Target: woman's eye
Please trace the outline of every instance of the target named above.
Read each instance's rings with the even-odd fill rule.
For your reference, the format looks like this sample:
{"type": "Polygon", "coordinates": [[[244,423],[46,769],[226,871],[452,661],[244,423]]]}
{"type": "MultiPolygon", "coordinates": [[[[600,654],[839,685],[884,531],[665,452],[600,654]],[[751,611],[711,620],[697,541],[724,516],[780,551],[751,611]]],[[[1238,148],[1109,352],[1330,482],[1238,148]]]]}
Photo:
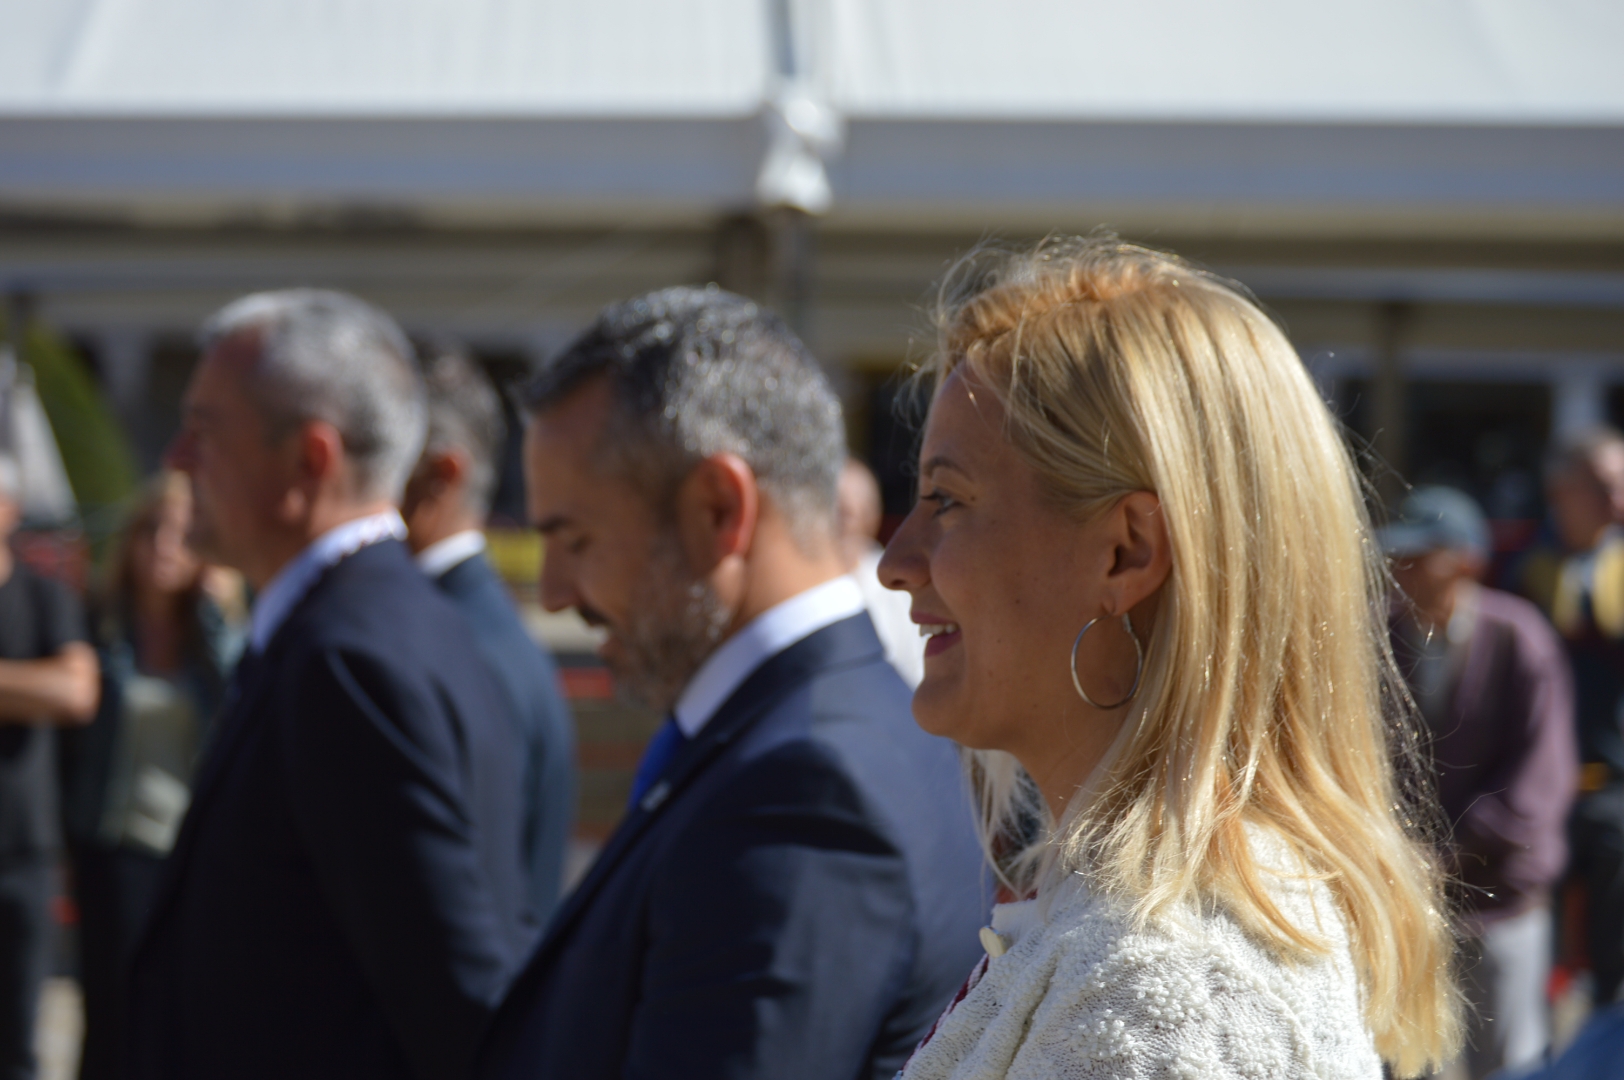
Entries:
{"type": "Polygon", "coordinates": [[[933,516],[938,516],[948,510],[960,505],[959,501],[950,495],[940,491],[936,491],[928,493],[921,493],[920,502],[929,502],[937,504],[933,516]]]}

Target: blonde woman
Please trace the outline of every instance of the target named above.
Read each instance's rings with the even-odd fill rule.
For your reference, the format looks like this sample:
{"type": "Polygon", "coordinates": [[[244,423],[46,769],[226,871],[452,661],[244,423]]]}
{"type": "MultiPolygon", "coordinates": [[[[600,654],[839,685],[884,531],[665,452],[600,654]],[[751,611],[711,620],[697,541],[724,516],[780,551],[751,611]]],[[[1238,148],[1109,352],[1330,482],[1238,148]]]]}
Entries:
{"type": "Polygon", "coordinates": [[[1392,761],[1410,746],[1383,630],[1384,575],[1362,505],[1359,479],[1329,415],[1283,333],[1234,288],[1171,257],[1108,239],[1056,242],[963,276],[975,286],[944,303],[939,348],[926,373],[935,389],[920,456],[920,499],[881,561],[881,581],[912,593],[913,617],[930,637],[914,710],[921,727],[967,746],[988,855],[1012,893],[1033,899],[999,906],[983,937],[989,955],[902,1073],[905,1078],[1382,1077],[1384,1060],[1402,1078],[1450,1056],[1459,1026],[1438,874],[1392,761]]]}

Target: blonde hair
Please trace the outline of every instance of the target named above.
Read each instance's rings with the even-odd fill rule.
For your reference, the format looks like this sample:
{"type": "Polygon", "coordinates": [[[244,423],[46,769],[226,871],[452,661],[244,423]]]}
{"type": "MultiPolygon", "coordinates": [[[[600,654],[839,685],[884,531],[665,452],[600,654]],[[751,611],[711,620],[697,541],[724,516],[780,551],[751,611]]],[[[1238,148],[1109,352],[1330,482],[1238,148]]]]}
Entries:
{"type": "Polygon", "coordinates": [[[1459,1040],[1459,1005],[1451,974],[1452,939],[1429,830],[1435,829],[1409,705],[1385,633],[1386,572],[1364,508],[1361,479],[1332,419],[1283,332],[1234,287],[1169,255],[1098,237],[1045,242],[1027,254],[967,260],[943,288],[937,352],[923,374],[937,384],[963,363],[998,396],[1006,411],[1007,435],[1061,508],[1083,520],[1139,489],[1158,495],[1170,538],[1172,569],[1148,634],[1143,683],[1120,733],[1063,822],[1054,824],[1028,776],[1008,753],[980,750],[967,755],[988,855],[1012,889],[1047,895],[1066,872],[1083,869],[1093,889],[1116,896],[1144,921],[1188,903],[1221,907],[1286,957],[1321,954],[1328,946],[1277,909],[1246,831],[1259,827],[1284,842],[1324,881],[1344,914],[1375,1046],[1402,1077],[1447,1059],[1459,1040]]]}

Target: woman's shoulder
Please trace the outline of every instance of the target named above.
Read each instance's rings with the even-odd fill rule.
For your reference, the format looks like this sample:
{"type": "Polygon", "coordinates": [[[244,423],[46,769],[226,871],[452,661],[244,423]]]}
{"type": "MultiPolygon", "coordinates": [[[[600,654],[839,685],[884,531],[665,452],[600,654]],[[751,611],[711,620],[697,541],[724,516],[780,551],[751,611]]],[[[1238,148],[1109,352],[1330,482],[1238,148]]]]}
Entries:
{"type": "MultiPolygon", "coordinates": [[[[1184,910],[1146,922],[1131,919],[1120,907],[1084,900],[1066,905],[1081,919],[1056,937],[1059,949],[1050,999],[1054,1031],[1089,1031],[1086,1050],[1106,1058],[1123,1055],[1174,1064],[1193,1075],[1377,1077],[1382,1069],[1364,1020],[1364,1007],[1343,918],[1327,885],[1289,847],[1255,830],[1248,833],[1267,897],[1297,929],[1325,944],[1324,953],[1287,955],[1251,932],[1219,904],[1184,910]]],[[[1072,895],[1087,893],[1074,885],[1072,895]]]]}
{"type": "Polygon", "coordinates": [[[938,1030],[943,1069],[908,1069],[913,1077],[1075,1078],[1179,1075],[1225,1077],[1380,1077],[1381,1067],[1364,1021],[1358,982],[1330,893],[1315,880],[1284,878],[1270,895],[1294,921],[1313,920],[1332,948],[1327,955],[1288,960],[1257,940],[1221,910],[1194,911],[1141,924],[1123,907],[1091,894],[1079,877],[1057,888],[1044,911],[1035,901],[1006,917],[1013,941],[1008,953],[990,962],[984,978],[938,1030]]]}
{"type": "Polygon", "coordinates": [[[1054,1033],[1054,1040],[1033,1039],[1033,1050],[1046,1056],[1051,1047],[1056,1071],[1068,1057],[1106,1062],[1130,1060],[1194,1076],[1380,1076],[1382,1070],[1366,1025],[1358,981],[1341,924],[1328,891],[1314,883],[1277,890],[1272,898],[1298,926],[1325,939],[1331,950],[1325,955],[1286,957],[1256,938],[1223,910],[1191,912],[1137,926],[1115,911],[1061,933],[1050,993],[1034,1018],[1033,1028],[1054,1033]]]}

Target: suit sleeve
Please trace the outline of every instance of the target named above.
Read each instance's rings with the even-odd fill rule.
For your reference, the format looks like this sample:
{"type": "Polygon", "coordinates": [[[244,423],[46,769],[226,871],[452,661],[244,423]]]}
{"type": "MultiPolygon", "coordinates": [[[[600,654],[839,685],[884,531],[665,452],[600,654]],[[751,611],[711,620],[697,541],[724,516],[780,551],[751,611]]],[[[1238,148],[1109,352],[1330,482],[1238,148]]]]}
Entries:
{"type": "Polygon", "coordinates": [[[373,656],[332,649],[318,654],[299,677],[285,751],[294,811],[318,881],[419,1080],[465,1077],[478,1040],[510,968],[498,917],[479,864],[462,773],[455,718],[431,686],[373,656]]]}
{"type": "Polygon", "coordinates": [[[912,904],[903,856],[866,815],[855,789],[826,750],[796,742],[755,763],[712,799],[703,820],[690,827],[660,862],[644,930],[648,936],[639,1007],[634,1014],[625,1074],[629,1078],[854,1077],[860,1075],[888,1005],[897,996],[916,950],[912,904]]]}

